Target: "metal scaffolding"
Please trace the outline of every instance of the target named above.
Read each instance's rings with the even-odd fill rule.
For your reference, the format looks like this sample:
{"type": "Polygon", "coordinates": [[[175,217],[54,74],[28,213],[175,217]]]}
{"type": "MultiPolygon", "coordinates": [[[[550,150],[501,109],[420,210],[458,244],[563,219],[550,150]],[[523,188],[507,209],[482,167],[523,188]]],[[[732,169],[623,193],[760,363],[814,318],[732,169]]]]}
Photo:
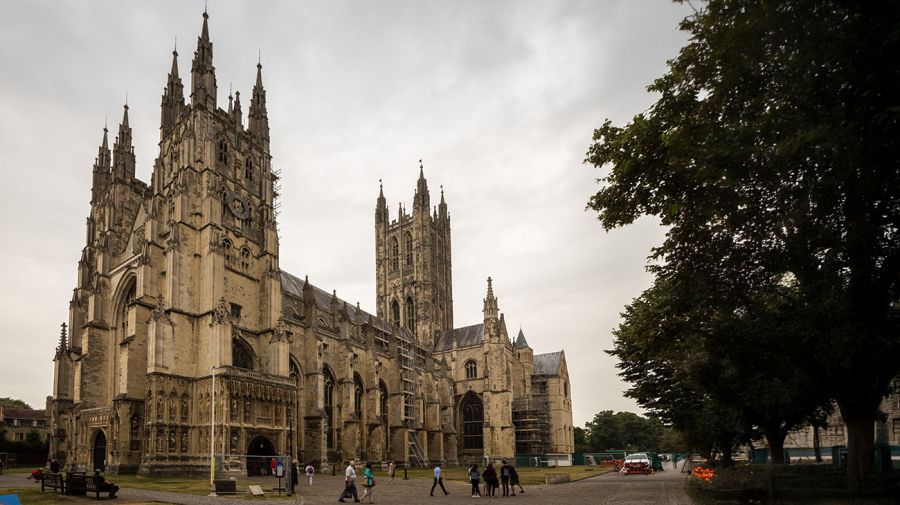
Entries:
{"type": "Polygon", "coordinates": [[[516,446],[516,454],[523,455],[530,455],[545,454],[550,452],[550,439],[551,429],[549,414],[549,403],[545,400],[521,399],[513,401],[513,408],[512,417],[515,428],[516,446]]]}

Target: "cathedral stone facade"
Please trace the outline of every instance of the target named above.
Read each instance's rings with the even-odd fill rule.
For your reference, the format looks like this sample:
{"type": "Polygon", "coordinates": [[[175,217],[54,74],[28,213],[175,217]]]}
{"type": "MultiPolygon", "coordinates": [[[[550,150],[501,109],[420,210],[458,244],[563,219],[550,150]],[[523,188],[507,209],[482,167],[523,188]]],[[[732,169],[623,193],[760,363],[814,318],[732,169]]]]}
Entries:
{"type": "Polygon", "coordinates": [[[148,184],[137,179],[127,104],[111,150],[106,129],[94,164],[90,214],[75,287],[54,359],[54,385],[47,407],[51,420],[51,454],[73,469],[158,475],[208,472],[211,452],[223,472],[253,472],[251,456],[288,454],[323,467],[349,459],[425,464],[440,461],[450,464],[527,454],[570,453],[573,449],[571,390],[563,352],[535,356],[521,331],[512,341],[489,278],[481,324],[454,328],[449,216],[442,190],[440,204],[433,208],[421,163],[411,214],[402,208],[392,220],[382,190],[375,208],[376,310],[375,316],[300,277],[281,271],[276,212],[278,172],[272,169],[266,95],[259,63],[245,121],[239,93],[228,97],[227,110],[220,107],[206,12],[191,67],[189,103],[185,99],[175,51],[162,99],[159,152],[148,184]]]}

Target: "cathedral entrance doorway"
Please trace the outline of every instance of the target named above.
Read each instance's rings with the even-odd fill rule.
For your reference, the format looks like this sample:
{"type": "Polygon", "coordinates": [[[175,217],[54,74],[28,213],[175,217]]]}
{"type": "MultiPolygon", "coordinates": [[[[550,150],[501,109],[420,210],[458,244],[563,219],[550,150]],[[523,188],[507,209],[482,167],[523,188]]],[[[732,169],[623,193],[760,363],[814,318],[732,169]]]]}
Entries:
{"type": "Polygon", "coordinates": [[[467,393],[462,400],[460,406],[462,425],[462,449],[464,454],[471,455],[482,455],[484,446],[483,441],[484,409],[482,400],[475,393],[467,393]]]}
{"type": "Polygon", "coordinates": [[[92,469],[98,469],[102,472],[105,471],[106,455],[106,445],[107,447],[106,436],[102,430],[98,430],[94,440],[93,449],[93,462],[92,469]]]}
{"type": "Polygon", "coordinates": [[[277,456],[274,446],[270,439],[261,435],[254,438],[250,443],[247,451],[246,462],[247,476],[258,476],[271,474],[270,464],[272,459],[277,456]]]}

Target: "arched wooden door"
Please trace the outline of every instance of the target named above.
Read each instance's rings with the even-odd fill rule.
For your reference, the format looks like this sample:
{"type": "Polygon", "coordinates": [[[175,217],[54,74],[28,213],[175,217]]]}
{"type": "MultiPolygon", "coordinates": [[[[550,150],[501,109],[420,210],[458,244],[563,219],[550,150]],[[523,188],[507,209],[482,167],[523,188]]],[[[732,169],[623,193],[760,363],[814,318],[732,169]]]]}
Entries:
{"type": "Polygon", "coordinates": [[[94,440],[93,449],[93,468],[102,472],[105,471],[106,455],[107,442],[105,434],[102,430],[98,430],[94,440]]]}

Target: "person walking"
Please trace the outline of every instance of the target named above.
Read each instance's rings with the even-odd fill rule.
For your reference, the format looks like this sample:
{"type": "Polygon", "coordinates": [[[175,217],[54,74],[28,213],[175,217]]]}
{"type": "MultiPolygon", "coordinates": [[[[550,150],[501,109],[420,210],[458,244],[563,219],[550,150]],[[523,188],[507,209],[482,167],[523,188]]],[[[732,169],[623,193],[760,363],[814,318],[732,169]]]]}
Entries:
{"type": "Polygon", "coordinates": [[[346,469],[345,470],[345,487],[338,501],[343,503],[345,497],[354,497],[354,503],[360,503],[355,482],[357,477],[354,465],[354,461],[350,460],[346,469]]]}
{"type": "Polygon", "coordinates": [[[374,491],[375,481],[371,462],[367,462],[364,469],[364,482],[363,484],[364,488],[363,499],[367,497],[369,498],[369,503],[374,503],[374,491]]]}
{"type": "Polygon", "coordinates": [[[315,472],[315,470],[312,464],[310,463],[309,462],[305,468],[305,474],[307,477],[309,487],[310,486],[312,485],[313,480],[313,476],[315,472]]]}
{"type": "MultiPolygon", "coordinates": [[[[511,473],[511,467],[505,459],[501,460],[502,464],[500,471],[500,477],[502,485],[503,491],[503,497],[510,496],[510,491],[509,484],[511,473]]],[[[513,496],[515,495],[513,491],[513,496]]]]}
{"type": "Polygon", "coordinates": [[[524,489],[520,483],[519,477],[518,473],[516,469],[513,465],[510,465],[511,472],[510,479],[510,486],[513,492],[513,496],[515,496],[515,487],[518,486],[521,494],[525,493],[524,489]]]}
{"type": "Polygon", "coordinates": [[[495,490],[496,488],[495,483],[497,480],[497,473],[492,463],[489,463],[483,472],[482,477],[484,481],[484,491],[487,496],[495,496],[495,490]]]}
{"type": "Polygon", "coordinates": [[[430,495],[433,496],[434,490],[436,486],[440,485],[441,490],[444,492],[445,496],[449,494],[443,485],[441,463],[436,463],[434,470],[434,482],[431,491],[430,495]]]}
{"type": "Polygon", "coordinates": [[[479,489],[480,479],[481,476],[477,464],[473,464],[468,471],[468,476],[472,485],[472,496],[473,498],[482,496],[479,489]]]}
{"type": "Polygon", "coordinates": [[[59,474],[60,470],[60,466],[58,461],[52,458],[51,457],[49,468],[50,468],[50,472],[54,474],[59,474]]]}
{"type": "Polygon", "coordinates": [[[396,466],[394,461],[390,461],[389,464],[388,469],[389,483],[392,483],[394,479],[396,470],[396,466]]]}

